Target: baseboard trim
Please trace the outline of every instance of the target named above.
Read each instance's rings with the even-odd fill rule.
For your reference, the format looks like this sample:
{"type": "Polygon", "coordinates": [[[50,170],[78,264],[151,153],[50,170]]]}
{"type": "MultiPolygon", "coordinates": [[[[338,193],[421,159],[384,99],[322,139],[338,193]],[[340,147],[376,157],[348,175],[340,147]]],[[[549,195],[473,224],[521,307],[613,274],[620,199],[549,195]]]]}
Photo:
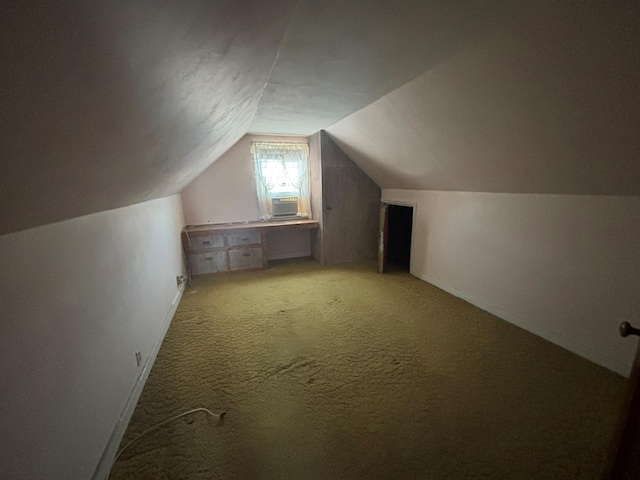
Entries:
{"type": "Polygon", "coordinates": [[[415,276],[457,297],[498,317],[569,351],[589,360],[594,363],[626,377],[630,375],[630,367],[608,355],[577,342],[546,328],[535,324],[492,303],[486,299],[471,295],[456,288],[427,275],[410,272],[415,276]]]}
{"type": "Polygon", "coordinates": [[[133,414],[138,401],[161,346],[178,306],[184,291],[184,283],[178,291],[164,320],[161,332],[159,337],[155,342],[149,355],[121,413],[119,420],[113,430],[106,447],[92,477],[92,480],[107,480],[121,442],[127,427],[133,414]]]}

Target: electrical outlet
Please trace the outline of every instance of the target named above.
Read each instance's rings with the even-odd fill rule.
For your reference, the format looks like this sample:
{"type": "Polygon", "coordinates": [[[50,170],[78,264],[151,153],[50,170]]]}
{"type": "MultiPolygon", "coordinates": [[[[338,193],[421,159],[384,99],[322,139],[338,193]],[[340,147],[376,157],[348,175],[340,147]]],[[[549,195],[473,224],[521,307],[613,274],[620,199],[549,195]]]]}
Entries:
{"type": "Polygon", "coordinates": [[[135,355],[138,368],[141,364],[141,352],[137,351],[136,350],[135,355]]]}
{"type": "Polygon", "coordinates": [[[181,275],[176,277],[177,285],[178,289],[179,288],[186,282],[186,277],[181,275]]]}

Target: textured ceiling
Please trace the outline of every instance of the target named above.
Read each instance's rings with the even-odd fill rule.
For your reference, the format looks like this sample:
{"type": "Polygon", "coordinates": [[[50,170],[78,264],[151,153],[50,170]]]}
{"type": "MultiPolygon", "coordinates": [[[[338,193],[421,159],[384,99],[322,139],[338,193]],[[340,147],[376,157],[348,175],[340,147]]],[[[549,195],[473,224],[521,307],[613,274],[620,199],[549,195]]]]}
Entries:
{"type": "Polygon", "coordinates": [[[530,5],[511,21],[482,42],[461,51],[412,81],[327,129],[340,146],[383,188],[393,188],[526,193],[640,195],[640,3],[633,1],[614,2],[544,2],[530,5]]]}
{"type": "Polygon", "coordinates": [[[20,2],[2,2],[0,9],[0,106],[0,156],[0,234],[132,204],[178,192],[248,131],[296,0],[188,1],[128,0],[68,2],[62,1],[24,0],[20,2]]]}
{"type": "Polygon", "coordinates": [[[186,2],[175,0],[54,1],[27,0],[0,4],[0,157],[0,234],[128,205],[179,192],[247,132],[307,135],[323,128],[383,187],[510,192],[621,194],[640,194],[640,137],[638,133],[640,69],[638,0],[540,2],[377,0],[197,0],[186,2]]]}
{"type": "Polygon", "coordinates": [[[348,0],[300,0],[281,45],[277,60],[250,128],[252,133],[309,135],[334,123],[413,79],[466,45],[491,31],[504,14],[500,1],[484,0],[470,2],[466,0],[348,0]]]}

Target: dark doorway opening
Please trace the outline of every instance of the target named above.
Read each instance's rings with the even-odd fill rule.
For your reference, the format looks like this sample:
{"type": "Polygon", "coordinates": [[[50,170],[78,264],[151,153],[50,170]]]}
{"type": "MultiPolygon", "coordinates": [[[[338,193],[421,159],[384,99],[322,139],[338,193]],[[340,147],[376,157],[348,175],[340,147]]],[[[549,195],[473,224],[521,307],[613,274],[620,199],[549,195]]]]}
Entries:
{"type": "Polygon", "coordinates": [[[410,267],[410,258],[413,217],[413,207],[394,205],[388,205],[388,238],[386,263],[390,270],[396,270],[409,271],[410,267]]]}

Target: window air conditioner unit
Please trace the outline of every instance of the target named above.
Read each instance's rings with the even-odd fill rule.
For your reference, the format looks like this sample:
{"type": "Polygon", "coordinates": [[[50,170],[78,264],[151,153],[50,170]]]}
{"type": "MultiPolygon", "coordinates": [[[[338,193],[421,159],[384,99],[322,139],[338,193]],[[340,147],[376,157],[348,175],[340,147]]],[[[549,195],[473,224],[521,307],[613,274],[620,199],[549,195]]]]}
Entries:
{"type": "Polygon", "coordinates": [[[293,216],[297,215],[298,211],[298,197],[290,196],[292,197],[272,198],[272,208],[273,216],[293,216]]]}

